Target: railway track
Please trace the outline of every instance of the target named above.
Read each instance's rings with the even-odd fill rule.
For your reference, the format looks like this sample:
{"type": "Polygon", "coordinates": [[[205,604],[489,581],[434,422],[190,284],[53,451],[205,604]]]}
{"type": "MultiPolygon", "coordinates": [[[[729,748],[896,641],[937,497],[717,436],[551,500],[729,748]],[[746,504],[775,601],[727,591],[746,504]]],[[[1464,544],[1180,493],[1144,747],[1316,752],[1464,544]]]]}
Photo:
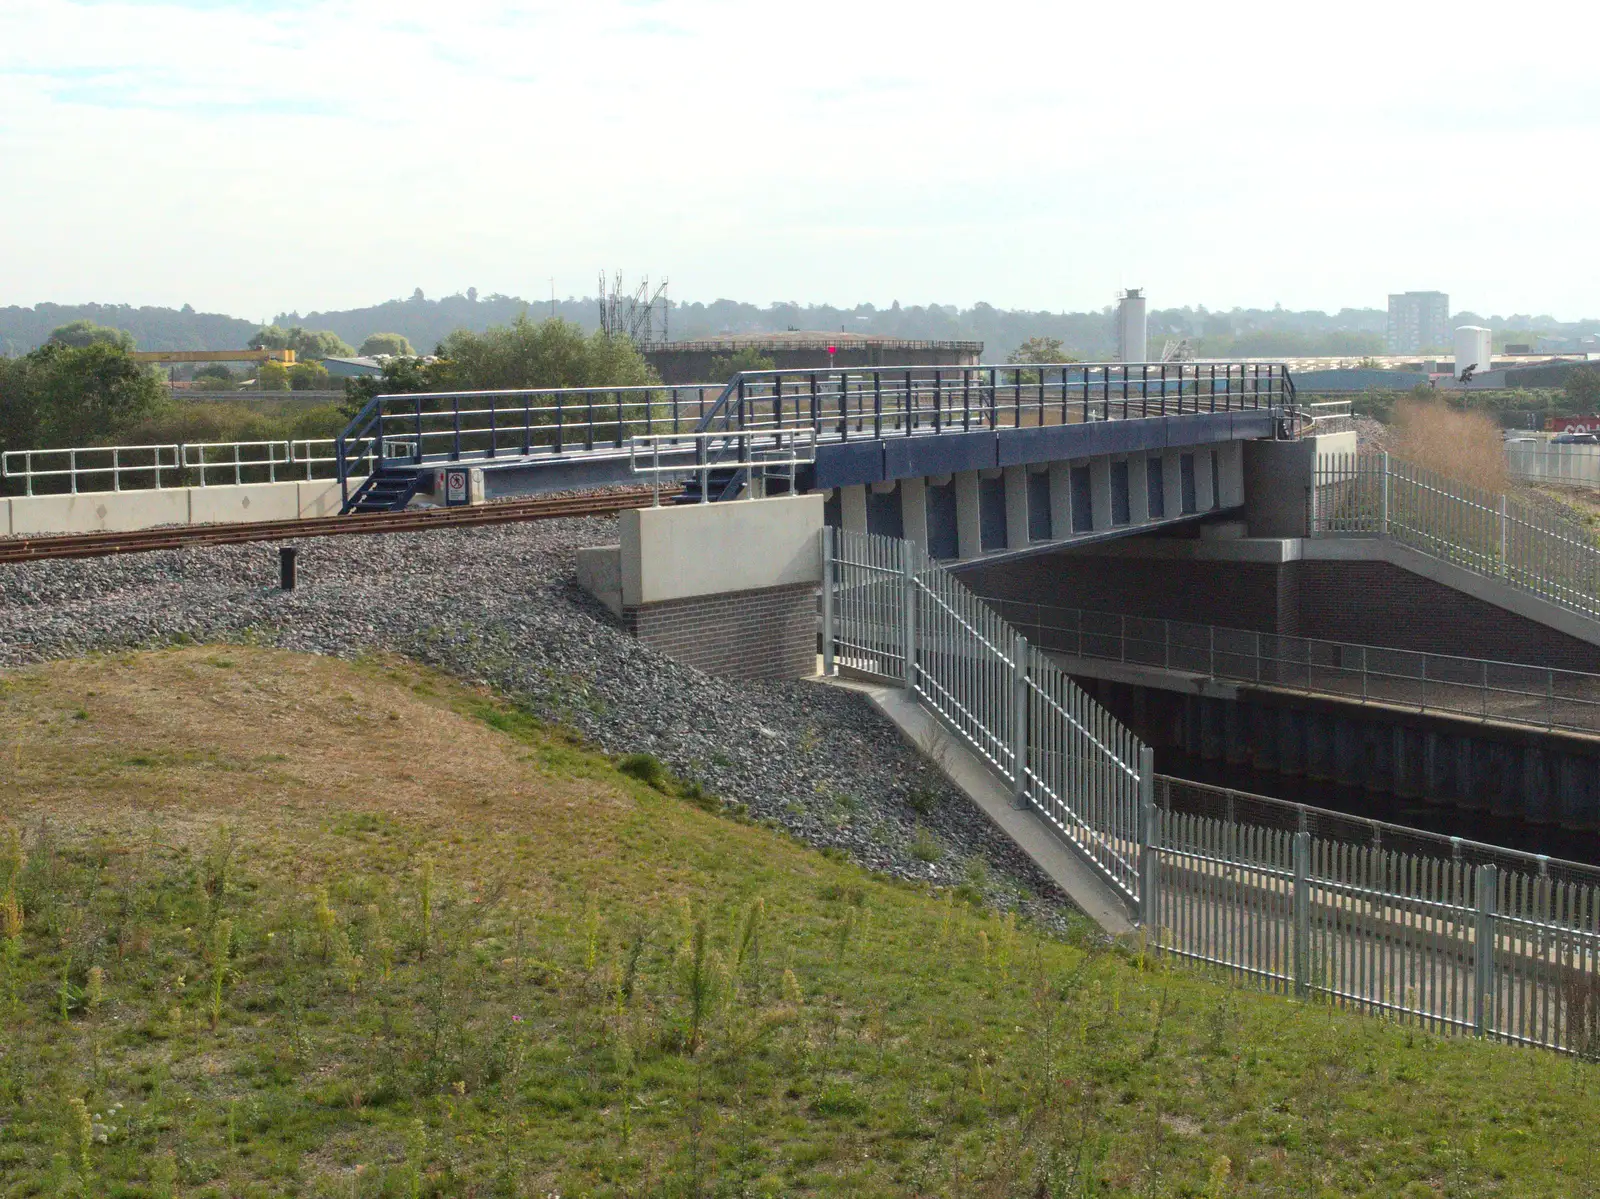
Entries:
{"type": "Polygon", "coordinates": [[[504,502],[480,507],[429,509],[228,525],[183,526],[118,533],[75,534],[0,540],[0,564],[55,559],[105,556],[154,550],[343,535],[367,535],[498,524],[614,513],[622,510],[649,506],[653,498],[650,487],[608,492],[504,502]]]}

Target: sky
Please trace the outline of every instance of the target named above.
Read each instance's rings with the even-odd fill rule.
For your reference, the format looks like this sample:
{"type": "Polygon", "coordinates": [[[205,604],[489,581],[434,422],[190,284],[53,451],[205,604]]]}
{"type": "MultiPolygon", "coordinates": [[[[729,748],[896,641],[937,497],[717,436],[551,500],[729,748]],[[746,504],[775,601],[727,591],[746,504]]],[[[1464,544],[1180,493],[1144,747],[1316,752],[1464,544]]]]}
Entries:
{"type": "Polygon", "coordinates": [[[1153,306],[1381,308],[1390,290],[1443,289],[1455,311],[1600,316],[1596,195],[1600,195],[1600,77],[1582,56],[1600,31],[1600,6],[1555,0],[1528,10],[1464,2],[1127,4],[990,0],[974,5],[815,0],[799,6],[687,0],[0,0],[0,304],[108,302],[181,305],[253,318],[466,290],[528,296],[592,294],[600,267],[670,280],[674,300],[991,304],[1053,311],[1103,307],[1125,286],[1144,286],[1153,306]]]}

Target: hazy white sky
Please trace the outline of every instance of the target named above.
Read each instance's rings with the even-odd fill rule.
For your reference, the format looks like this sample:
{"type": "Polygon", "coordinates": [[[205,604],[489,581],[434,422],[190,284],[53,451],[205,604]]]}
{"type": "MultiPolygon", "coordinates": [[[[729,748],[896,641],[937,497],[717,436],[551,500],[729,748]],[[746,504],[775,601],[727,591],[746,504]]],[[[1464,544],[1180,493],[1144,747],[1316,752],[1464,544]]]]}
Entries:
{"type": "Polygon", "coordinates": [[[992,0],[970,5],[821,0],[795,5],[670,0],[0,0],[0,305],[90,301],[183,304],[249,317],[461,290],[589,294],[599,266],[671,278],[674,298],[971,304],[1054,309],[1100,307],[1122,286],[1145,286],[1154,305],[1382,306],[1389,290],[1445,289],[1455,310],[1600,315],[1596,195],[1600,193],[1600,76],[1590,68],[1600,6],[1558,0],[1526,9],[1475,3],[1032,3],[992,0]]]}

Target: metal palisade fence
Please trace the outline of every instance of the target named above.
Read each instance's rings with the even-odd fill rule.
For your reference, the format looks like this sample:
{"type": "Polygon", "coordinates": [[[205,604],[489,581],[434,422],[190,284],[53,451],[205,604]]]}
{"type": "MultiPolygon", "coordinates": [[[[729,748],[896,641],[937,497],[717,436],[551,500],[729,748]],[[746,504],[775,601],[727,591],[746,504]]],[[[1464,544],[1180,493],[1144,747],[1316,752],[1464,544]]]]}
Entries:
{"type": "Polygon", "coordinates": [[[971,591],[910,541],[826,529],[824,555],[830,575],[824,608],[825,654],[833,664],[900,681],[1008,783],[1018,806],[1029,806],[1075,846],[1133,906],[1140,902],[1143,834],[1151,817],[1154,775],[1150,751],[971,591]]]}
{"type": "Polygon", "coordinates": [[[1319,457],[1310,498],[1310,525],[1313,536],[1383,536],[1593,618],[1600,618],[1600,552],[1593,533],[1578,521],[1530,507],[1501,494],[1465,484],[1382,452],[1319,457]]]}
{"type": "Polygon", "coordinates": [[[1010,785],[1017,804],[1032,809],[1100,871],[1137,913],[1156,951],[1217,966],[1272,989],[1422,1024],[1434,1031],[1471,1034],[1590,1055],[1600,1054],[1600,891],[1585,868],[1563,871],[1507,853],[1507,866],[1406,852],[1172,808],[1170,793],[1179,780],[1156,779],[1151,752],[953,575],[906,541],[824,529],[824,669],[843,668],[900,682],[1010,785]]]}

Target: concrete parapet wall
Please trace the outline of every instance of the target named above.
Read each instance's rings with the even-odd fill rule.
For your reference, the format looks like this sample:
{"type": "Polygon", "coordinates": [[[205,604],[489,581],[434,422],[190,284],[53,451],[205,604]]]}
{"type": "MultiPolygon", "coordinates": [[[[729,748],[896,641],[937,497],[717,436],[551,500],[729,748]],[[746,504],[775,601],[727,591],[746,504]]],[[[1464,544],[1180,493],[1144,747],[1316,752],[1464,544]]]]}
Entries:
{"type": "MultiPolygon", "coordinates": [[[[0,498],[0,535],[35,536],[128,531],[172,525],[274,521],[337,515],[343,501],[337,480],[306,481],[37,496],[0,498]]],[[[365,480],[351,479],[352,491],[365,480]]]]}
{"type": "Polygon", "coordinates": [[[824,497],[817,494],[705,504],[638,509],[623,512],[619,517],[621,586],[624,606],[630,608],[667,601],[804,584],[814,588],[821,580],[820,530],[823,524],[824,497]]]}
{"type": "Polygon", "coordinates": [[[290,520],[299,518],[299,483],[264,483],[187,489],[189,502],[188,524],[234,523],[290,520]]]}
{"type": "Polygon", "coordinates": [[[10,499],[11,533],[15,535],[45,535],[71,533],[124,532],[164,525],[189,523],[189,489],[174,489],[19,497],[10,499]]]}
{"type": "Polygon", "coordinates": [[[1339,454],[1357,453],[1357,436],[1353,431],[1306,437],[1295,441],[1256,440],[1242,443],[1242,480],[1246,519],[1251,537],[1295,538],[1308,536],[1308,494],[1318,459],[1339,454]]]}
{"type": "MultiPolygon", "coordinates": [[[[298,515],[302,518],[310,518],[337,515],[342,507],[342,495],[338,480],[316,480],[296,484],[298,515]]],[[[365,480],[365,476],[349,480],[349,488],[352,494],[365,480]]]]}
{"type": "Polygon", "coordinates": [[[685,664],[732,679],[802,678],[815,674],[818,624],[817,594],[822,574],[820,539],[825,501],[820,494],[631,510],[619,515],[619,545],[581,549],[575,563],[579,583],[622,620],[625,627],[642,641],[685,664]]]}

